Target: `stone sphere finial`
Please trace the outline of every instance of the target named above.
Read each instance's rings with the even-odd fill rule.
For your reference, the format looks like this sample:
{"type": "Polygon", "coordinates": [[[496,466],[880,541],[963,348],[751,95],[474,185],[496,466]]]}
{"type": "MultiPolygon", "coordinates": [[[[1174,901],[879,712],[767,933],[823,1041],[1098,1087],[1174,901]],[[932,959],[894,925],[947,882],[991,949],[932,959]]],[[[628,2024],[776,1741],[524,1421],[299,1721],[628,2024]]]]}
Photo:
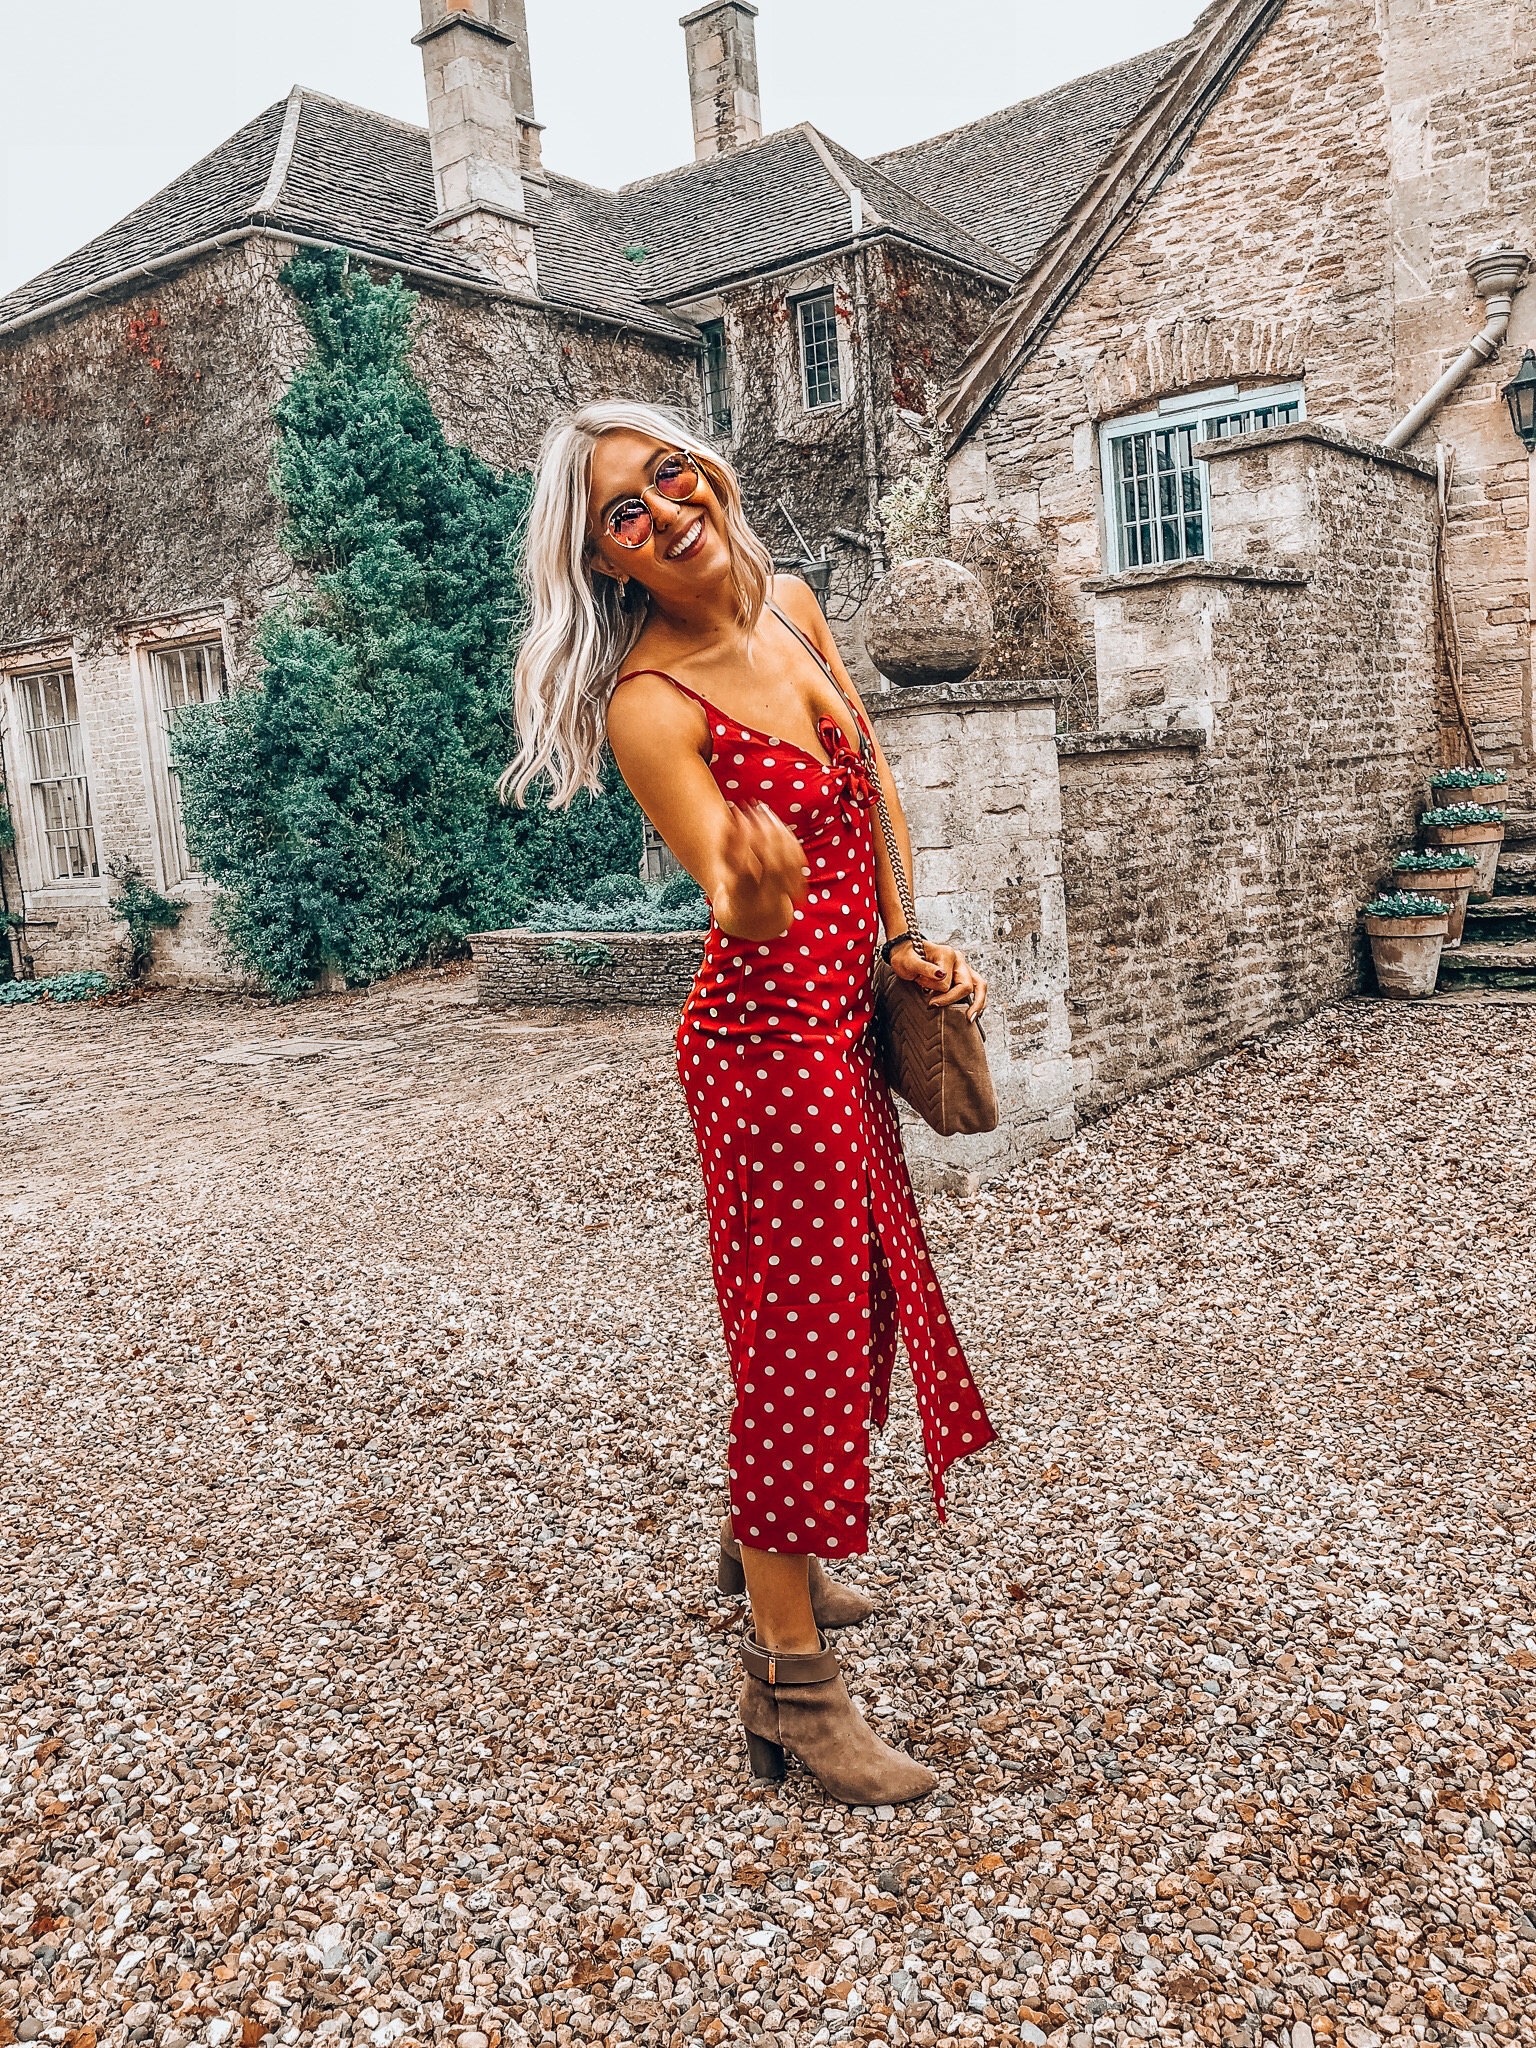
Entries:
{"type": "Polygon", "coordinates": [[[982,581],[970,568],[942,556],[903,561],[875,585],[867,604],[864,626],[867,651],[877,671],[894,683],[909,686],[964,680],[975,672],[988,655],[996,635],[992,608],[982,581]]]}

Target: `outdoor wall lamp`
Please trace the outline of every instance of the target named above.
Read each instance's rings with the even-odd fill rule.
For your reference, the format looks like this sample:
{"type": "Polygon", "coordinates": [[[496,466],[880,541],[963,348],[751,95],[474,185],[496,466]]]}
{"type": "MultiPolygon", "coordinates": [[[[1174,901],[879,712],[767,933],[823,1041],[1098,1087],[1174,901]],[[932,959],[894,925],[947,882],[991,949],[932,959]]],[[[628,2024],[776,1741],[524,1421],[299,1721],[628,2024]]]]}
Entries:
{"type": "Polygon", "coordinates": [[[1520,370],[1503,392],[1515,432],[1529,453],[1536,453],[1536,352],[1526,349],[1520,370]]]}

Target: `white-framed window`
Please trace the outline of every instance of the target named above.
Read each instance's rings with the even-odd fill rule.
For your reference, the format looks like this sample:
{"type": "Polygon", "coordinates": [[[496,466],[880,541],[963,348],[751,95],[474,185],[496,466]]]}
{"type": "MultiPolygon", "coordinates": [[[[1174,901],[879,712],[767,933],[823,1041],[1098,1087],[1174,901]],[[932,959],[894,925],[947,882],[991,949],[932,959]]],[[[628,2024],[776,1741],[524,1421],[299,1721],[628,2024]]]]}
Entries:
{"type": "Polygon", "coordinates": [[[30,784],[32,840],[44,884],[99,879],[100,868],[75,676],[70,666],[17,674],[11,677],[19,731],[20,773],[30,784]]]}
{"type": "Polygon", "coordinates": [[[1154,413],[1107,422],[1101,430],[1101,460],[1110,569],[1120,571],[1210,557],[1212,552],[1207,469],[1198,452],[1203,444],[1298,421],[1306,417],[1303,386],[1295,384],[1242,393],[1235,387],[1164,401],[1154,413]]]}
{"type": "Polygon", "coordinates": [[[798,342],[803,405],[808,412],[840,408],[843,402],[843,385],[835,291],[829,287],[793,301],[798,342]]]}
{"type": "Polygon", "coordinates": [[[199,873],[187,849],[179,780],[171,763],[171,738],[177,719],[188,706],[220,702],[230,695],[230,686],[222,642],[217,636],[192,642],[146,648],[156,773],[161,813],[167,823],[165,862],[168,881],[185,879],[199,873]]]}

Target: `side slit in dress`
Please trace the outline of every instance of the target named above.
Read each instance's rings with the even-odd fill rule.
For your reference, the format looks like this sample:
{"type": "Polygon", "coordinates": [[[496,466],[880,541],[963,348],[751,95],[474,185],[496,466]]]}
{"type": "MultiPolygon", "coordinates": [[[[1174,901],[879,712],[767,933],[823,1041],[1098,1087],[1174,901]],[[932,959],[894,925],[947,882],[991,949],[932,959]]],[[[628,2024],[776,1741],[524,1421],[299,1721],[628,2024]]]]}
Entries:
{"type": "Polygon", "coordinates": [[[870,768],[835,720],[823,716],[817,730],[828,760],[741,724],[665,672],[654,672],[701,706],[709,722],[712,774],[728,803],[767,805],[795,834],[805,851],[811,889],[785,937],[764,944],[729,937],[714,924],[676,1036],[679,1071],[701,1156],[715,1282],[736,1396],[728,1444],[733,1533],[753,1549],[830,1557],[868,1550],[869,1430],[886,1424],[898,1329],[908,1352],[937,1512],[944,1517],[944,1472],[996,1439],[934,1273],[901,1146],[898,1118],[872,1051],[873,969],[879,932],[870,768]]]}

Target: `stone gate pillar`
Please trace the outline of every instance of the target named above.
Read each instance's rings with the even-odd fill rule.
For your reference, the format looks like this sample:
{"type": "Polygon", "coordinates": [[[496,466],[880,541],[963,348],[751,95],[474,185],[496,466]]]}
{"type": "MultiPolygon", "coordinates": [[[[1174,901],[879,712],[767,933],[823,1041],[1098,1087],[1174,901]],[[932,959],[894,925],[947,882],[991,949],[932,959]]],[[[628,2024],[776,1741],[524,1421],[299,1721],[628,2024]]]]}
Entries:
{"type": "Polygon", "coordinates": [[[911,1114],[904,1114],[904,1132],[915,1179],[922,1188],[970,1192],[1046,1145],[1072,1137],[1075,1125],[1066,995],[1068,973],[1054,683],[988,681],[893,688],[866,699],[901,792],[913,839],[917,907],[923,931],[936,940],[962,945],[988,978],[992,991],[985,1026],[1003,1116],[998,1131],[983,1137],[941,1139],[911,1114]]]}

